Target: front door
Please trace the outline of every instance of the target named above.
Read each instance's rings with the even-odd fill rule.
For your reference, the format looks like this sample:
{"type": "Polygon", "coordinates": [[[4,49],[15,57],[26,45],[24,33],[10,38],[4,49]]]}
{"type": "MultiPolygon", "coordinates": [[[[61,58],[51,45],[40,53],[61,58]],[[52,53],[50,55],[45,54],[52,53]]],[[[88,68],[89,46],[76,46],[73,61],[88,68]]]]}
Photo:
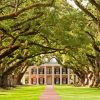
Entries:
{"type": "Polygon", "coordinates": [[[47,85],[52,85],[52,77],[47,77],[47,85]]]}

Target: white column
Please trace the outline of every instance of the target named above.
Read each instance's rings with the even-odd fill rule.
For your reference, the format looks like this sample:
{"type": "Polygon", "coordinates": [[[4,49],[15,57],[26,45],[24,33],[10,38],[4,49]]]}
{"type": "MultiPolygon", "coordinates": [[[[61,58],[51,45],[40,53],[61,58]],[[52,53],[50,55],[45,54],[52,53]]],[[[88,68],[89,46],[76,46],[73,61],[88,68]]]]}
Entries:
{"type": "Polygon", "coordinates": [[[46,85],[47,84],[46,82],[47,78],[46,80],[46,75],[47,71],[45,70],[47,70],[45,65],[44,70],[44,82],[45,80],[44,84],[46,85]]]}
{"type": "Polygon", "coordinates": [[[29,70],[29,85],[31,85],[31,71],[32,67],[30,65],[29,70]]]}
{"type": "Polygon", "coordinates": [[[76,74],[75,75],[76,77],[75,81],[78,82],[78,78],[76,74]]]}
{"type": "Polygon", "coordinates": [[[52,66],[52,85],[54,85],[54,66],[52,66]]]}
{"type": "Polygon", "coordinates": [[[68,79],[68,84],[70,84],[70,69],[68,67],[68,73],[67,71],[68,75],[67,73],[68,79]]]}
{"type": "Polygon", "coordinates": [[[37,84],[38,86],[39,84],[39,70],[38,69],[39,69],[37,65],[37,84]]]}
{"type": "Polygon", "coordinates": [[[25,83],[25,77],[27,76],[24,75],[21,81],[24,85],[25,83]]]}
{"type": "Polygon", "coordinates": [[[60,85],[62,85],[62,66],[60,66],[60,85]]]}

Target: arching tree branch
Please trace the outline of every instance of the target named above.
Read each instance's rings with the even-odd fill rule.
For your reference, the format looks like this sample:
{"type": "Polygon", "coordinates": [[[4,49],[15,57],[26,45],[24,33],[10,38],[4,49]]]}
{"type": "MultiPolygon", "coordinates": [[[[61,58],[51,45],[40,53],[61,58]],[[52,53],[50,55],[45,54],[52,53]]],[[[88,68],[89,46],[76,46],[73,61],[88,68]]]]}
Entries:
{"type": "Polygon", "coordinates": [[[0,16],[0,21],[7,20],[8,19],[12,19],[16,17],[22,13],[33,8],[38,7],[48,7],[52,5],[54,1],[55,0],[53,0],[49,3],[35,3],[31,5],[21,9],[16,12],[6,15],[0,16]]]}
{"type": "Polygon", "coordinates": [[[100,5],[94,0],[89,0],[91,4],[93,4],[98,10],[100,13],[100,5]]]}
{"type": "Polygon", "coordinates": [[[97,24],[98,20],[94,15],[83,6],[77,1],[79,0],[74,0],[75,4],[83,11],[85,12],[85,14],[92,18],[95,23],[97,24]]]}

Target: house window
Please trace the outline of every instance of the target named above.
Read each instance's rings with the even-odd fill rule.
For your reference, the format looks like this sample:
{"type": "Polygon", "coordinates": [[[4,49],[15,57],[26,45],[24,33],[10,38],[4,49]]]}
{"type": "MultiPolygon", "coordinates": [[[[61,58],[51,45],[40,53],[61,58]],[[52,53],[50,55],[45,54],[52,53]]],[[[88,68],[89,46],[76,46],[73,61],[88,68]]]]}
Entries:
{"type": "Polygon", "coordinates": [[[51,68],[47,68],[47,74],[52,74],[52,69],[51,68]]]}
{"type": "Polygon", "coordinates": [[[67,78],[63,78],[62,83],[65,84],[67,83],[67,78]]]}
{"type": "Polygon", "coordinates": [[[44,69],[42,68],[39,69],[39,74],[44,74],[44,69]]]}
{"type": "Polygon", "coordinates": [[[63,72],[62,70],[63,74],[67,74],[67,68],[63,68],[63,72]]]}
{"type": "Polygon", "coordinates": [[[40,78],[39,80],[39,84],[44,84],[44,78],[40,78]]]}
{"type": "Polygon", "coordinates": [[[33,78],[33,84],[36,84],[36,78],[33,78]]]}
{"type": "Polygon", "coordinates": [[[55,69],[55,74],[60,74],[60,69],[58,68],[55,69]]]}
{"type": "Polygon", "coordinates": [[[36,70],[37,72],[36,68],[32,68],[34,69],[31,69],[31,74],[36,74],[37,73],[36,70]]]}
{"type": "Polygon", "coordinates": [[[55,78],[55,84],[60,84],[60,78],[55,78]]]}

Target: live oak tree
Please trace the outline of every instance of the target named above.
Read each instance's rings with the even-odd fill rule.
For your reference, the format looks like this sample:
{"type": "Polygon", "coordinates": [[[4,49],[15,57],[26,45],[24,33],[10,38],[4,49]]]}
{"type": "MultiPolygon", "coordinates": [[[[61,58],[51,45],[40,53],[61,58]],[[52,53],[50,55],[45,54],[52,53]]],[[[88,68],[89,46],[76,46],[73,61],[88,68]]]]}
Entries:
{"type": "Polygon", "coordinates": [[[95,54],[87,54],[87,56],[89,60],[92,65],[93,68],[94,66],[94,72],[93,70],[94,79],[93,77],[94,82],[93,82],[92,86],[94,86],[98,87],[100,83],[100,1],[98,0],[87,0],[88,2],[87,6],[83,6],[81,2],[77,0],[73,0],[78,7],[86,14],[88,18],[87,18],[89,21],[89,26],[92,27],[90,31],[90,29],[85,32],[91,37],[92,41],[93,51],[94,49],[95,54]],[[91,22],[90,20],[91,18],[91,22]]]}
{"type": "Polygon", "coordinates": [[[57,44],[58,43],[52,44],[54,43],[52,35],[52,31],[51,29],[56,25],[53,25],[57,22],[54,22],[54,24],[52,18],[54,13],[52,9],[50,9],[53,3],[53,1],[49,2],[51,3],[45,2],[46,3],[38,2],[34,2],[30,1],[23,2],[19,1],[11,2],[8,0],[7,1],[2,1],[3,5],[2,10],[1,8],[2,13],[5,13],[5,14],[2,14],[0,18],[1,22],[0,33],[1,31],[1,46],[0,51],[1,51],[0,55],[0,59],[1,63],[0,69],[2,69],[1,73],[0,71],[1,76],[1,80],[0,83],[1,87],[7,87],[16,85],[21,84],[20,82],[22,77],[27,69],[29,65],[27,62],[30,60],[30,62],[33,62],[33,59],[36,59],[36,57],[42,54],[53,53],[58,51],[62,51],[66,48],[64,47],[60,48],[56,46],[57,44]],[[10,11],[12,10],[8,10],[10,14],[7,14],[5,12],[6,7],[8,8],[11,7],[10,9],[15,9],[15,8],[12,8],[12,4],[14,6],[17,2],[19,6],[16,9],[16,12],[15,10],[11,12],[10,11]],[[5,6],[5,5],[6,3],[10,5],[8,6],[5,6]],[[43,8],[46,7],[45,9],[43,8]],[[20,6],[19,4],[20,2],[20,6]],[[31,7],[30,5],[31,3],[31,7]]]}
{"type": "Polygon", "coordinates": [[[84,85],[99,86],[99,77],[100,70],[99,72],[100,62],[99,58],[100,53],[99,42],[99,35],[97,35],[97,33],[99,34],[99,5],[98,7],[99,2],[96,3],[94,0],[89,0],[89,4],[86,6],[81,5],[81,4],[82,3],[77,0],[73,0],[81,10],[72,7],[66,2],[68,1],[61,0],[63,1],[59,0],[54,1],[54,0],[49,1],[43,0],[13,0],[15,1],[7,0],[1,0],[0,3],[0,37],[0,84],[3,88],[4,87],[12,86],[20,84],[22,78],[29,65],[31,65],[38,61],[40,61],[37,63],[43,62],[37,58],[41,58],[41,55],[49,54],[56,55],[59,59],[59,60],[62,64],[62,65],[70,67],[76,74],[79,77],[81,85],[84,85]],[[89,83],[89,79],[91,81],[92,79],[92,84],[89,83]],[[93,4],[94,6],[90,5],[93,4]],[[83,12],[84,10],[85,14],[83,12]]]}
{"type": "MultiPolygon", "coordinates": [[[[12,84],[9,84],[9,76],[10,78],[14,75],[11,74],[16,74],[16,69],[20,69],[21,64],[25,62],[29,58],[31,58],[39,55],[43,53],[44,54],[48,52],[49,54],[50,50],[50,47],[47,47],[37,43],[36,44],[34,39],[36,34],[40,33],[39,31],[40,25],[41,23],[37,22],[40,20],[36,20],[37,19],[42,16],[43,16],[43,12],[45,12],[44,8],[52,6],[52,5],[54,1],[55,0],[43,2],[41,1],[35,2],[37,1],[31,1],[15,0],[13,1],[7,0],[0,1],[1,5],[0,10],[1,11],[0,18],[0,69],[2,69],[1,73],[1,80],[0,82],[2,87],[10,86],[12,84]],[[31,49],[34,49],[34,51],[33,53],[31,49]],[[46,50],[42,50],[43,47],[46,50]],[[34,47],[34,45],[36,46],[38,47],[34,47]],[[40,49],[38,48],[39,46],[40,48],[40,49]],[[37,21],[33,21],[35,20],[37,21]],[[49,51],[46,51],[47,50],[49,51]]],[[[54,50],[50,52],[54,52],[56,50],[54,50]]]]}
{"type": "MultiPolygon", "coordinates": [[[[65,46],[63,47],[69,47],[66,53],[66,49],[65,48],[65,52],[59,52],[63,54],[63,53],[68,54],[65,56],[69,57],[67,56],[69,55],[71,59],[69,60],[71,65],[73,65],[72,69],[73,69],[76,74],[78,75],[81,80],[81,82],[83,85],[98,86],[99,84],[99,71],[97,71],[99,67],[99,66],[97,67],[97,63],[93,63],[96,62],[100,60],[99,59],[94,56],[95,54],[96,49],[97,49],[99,53],[99,36],[95,33],[98,33],[98,29],[95,24],[94,21],[90,20],[90,16],[86,16],[78,9],[75,13],[75,9],[73,10],[69,7],[69,9],[67,4],[66,7],[62,5],[63,9],[64,7],[63,11],[62,8],[60,13],[60,7],[57,14],[60,20],[57,21],[60,23],[56,23],[55,31],[53,32],[57,33],[53,36],[55,36],[56,43],[61,45],[59,47],[65,46]],[[92,60],[92,63],[94,64],[91,64],[90,56],[92,60]],[[75,53],[76,50],[79,53],[75,53]],[[95,39],[92,38],[95,36],[95,39]],[[67,52],[70,51],[71,53],[67,52]],[[99,60],[95,60],[97,59],[98,59],[99,60]],[[71,12],[73,11],[73,13],[71,12]],[[98,45],[97,43],[98,41],[98,45]],[[71,15],[72,14],[74,15],[71,15]],[[95,40],[96,39],[98,40],[95,40]],[[76,61],[73,61],[74,60],[76,61]]],[[[91,8],[91,5],[89,5],[89,8],[91,8]]],[[[96,13],[97,12],[93,13],[96,14],[96,13]]],[[[99,64],[99,62],[98,62],[98,66],[99,64]]],[[[94,9],[93,7],[92,10],[94,9]]],[[[98,52],[97,54],[99,54],[98,52]]]]}

